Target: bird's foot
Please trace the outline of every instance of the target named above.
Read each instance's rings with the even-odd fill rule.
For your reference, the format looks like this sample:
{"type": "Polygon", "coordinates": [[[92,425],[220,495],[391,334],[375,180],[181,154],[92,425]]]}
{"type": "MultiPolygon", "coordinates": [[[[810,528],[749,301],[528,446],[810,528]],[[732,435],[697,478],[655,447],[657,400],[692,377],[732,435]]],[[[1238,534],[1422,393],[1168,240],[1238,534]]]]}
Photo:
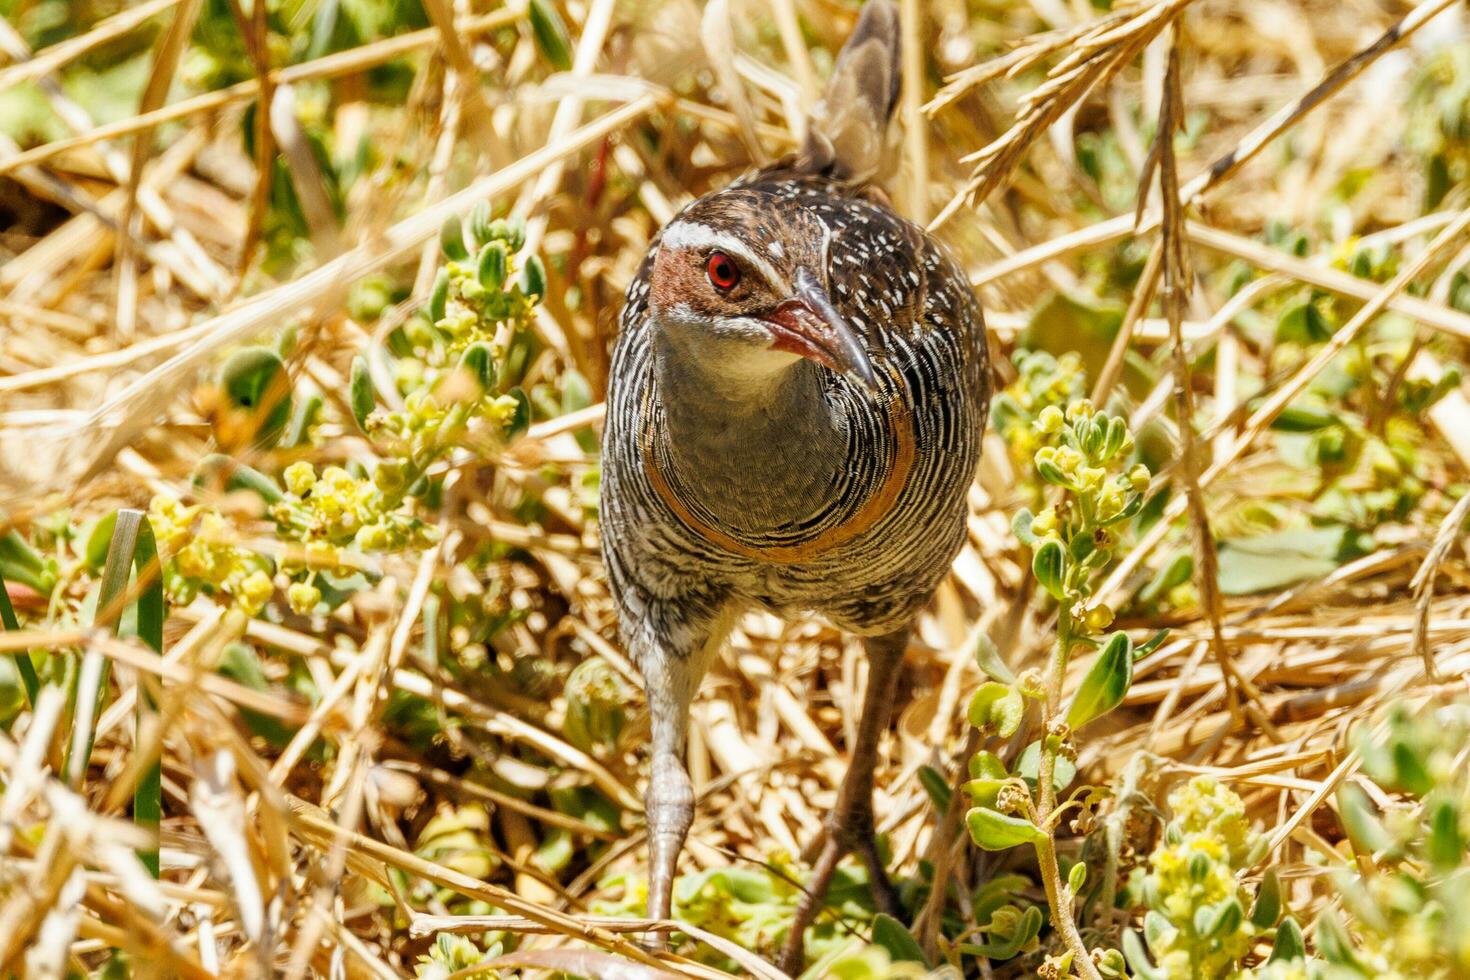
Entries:
{"type": "Polygon", "coordinates": [[[835,820],[828,830],[823,847],[813,866],[813,872],[802,893],[780,960],[780,969],[794,977],[800,973],[804,959],[804,934],[823,907],[838,865],[843,858],[850,854],[856,855],[866,867],[875,905],[879,911],[899,919],[904,912],[897,891],[888,876],[878,849],[871,814],[852,814],[845,820],[835,820]]]}

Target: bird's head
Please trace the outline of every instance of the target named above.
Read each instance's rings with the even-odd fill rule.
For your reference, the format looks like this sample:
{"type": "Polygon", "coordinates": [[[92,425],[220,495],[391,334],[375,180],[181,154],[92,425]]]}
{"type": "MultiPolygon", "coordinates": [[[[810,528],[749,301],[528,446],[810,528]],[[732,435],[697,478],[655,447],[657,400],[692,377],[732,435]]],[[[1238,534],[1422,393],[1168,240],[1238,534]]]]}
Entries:
{"type": "Polygon", "coordinates": [[[649,305],[655,319],[681,354],[728,378],[755,383],[776,378],[803,359],[821,364],[871,394],[878,391],[877,377],[860,335],[836,309],[827,288],[828,232],[822,222],[786,203],[786,215],[695,206],[671,222],[663,232],[650,272],[649,305]]]}

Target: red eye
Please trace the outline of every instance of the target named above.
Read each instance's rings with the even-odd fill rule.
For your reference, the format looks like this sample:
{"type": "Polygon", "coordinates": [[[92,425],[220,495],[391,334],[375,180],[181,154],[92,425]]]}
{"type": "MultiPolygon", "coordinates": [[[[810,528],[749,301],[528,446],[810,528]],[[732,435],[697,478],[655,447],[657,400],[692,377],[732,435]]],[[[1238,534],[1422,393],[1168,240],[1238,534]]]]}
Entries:
{"type": "Polygon", "coordinates": [[[736,286],[740,279],[740,271],[734,260],[723,252],[715,251],[710,254],[706,264],[707,276],[712,285],[722,292],[728,292],[736,286]]]}

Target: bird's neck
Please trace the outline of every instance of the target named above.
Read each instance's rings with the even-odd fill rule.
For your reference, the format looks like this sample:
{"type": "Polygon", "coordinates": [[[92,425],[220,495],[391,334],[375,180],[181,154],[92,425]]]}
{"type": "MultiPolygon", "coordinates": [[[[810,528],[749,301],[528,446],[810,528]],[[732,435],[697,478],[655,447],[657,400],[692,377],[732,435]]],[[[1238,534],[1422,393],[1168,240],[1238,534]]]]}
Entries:
{"type": "Polygon", "coordinates": [[[824,393],[819,367],[803,360],[769,375],[711,371],[667,345],[659,345],[654,358],[655,381],[662,409],[659,437],[672,481],[733,532],[759,534],[799,523],[829,509],[844,494],[849,467],[847,426],[824,393]]]}

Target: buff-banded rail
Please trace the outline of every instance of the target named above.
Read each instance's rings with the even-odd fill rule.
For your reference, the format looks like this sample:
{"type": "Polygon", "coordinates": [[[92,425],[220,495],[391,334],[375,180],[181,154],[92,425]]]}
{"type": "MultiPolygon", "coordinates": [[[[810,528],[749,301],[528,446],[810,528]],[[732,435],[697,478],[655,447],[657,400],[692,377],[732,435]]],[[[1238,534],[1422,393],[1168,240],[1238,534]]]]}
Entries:
{"type": "Polygon", "coordinates": [[[788,972],[800,967],[804,929],[818,912],[839,860],[851,852],[866,864],[879,909],[900,911],[874,839],[873,782],[880,738],[889,722],[902,660],[915,619],[945,576],[966,535],[966,496],[977,465],[990,394],[986,340],[981,313],[964,272],[923,229],[898,215],[873,183],[890,153],[889,124],[899,92],[899,19],[889,0],[869,0],[840,55],[800,150],[688,205],[658,233],[628,290],[609,378],[600,505],[604,554],[625,645],[644,678],[651,722],[651,770],[645,797],[650,849],[648,916],[668,918],[676,865],[693,818],[694,798],[684,759],[690,705],[707,667],[739,614],[756,607],[787,617],[813,613],[862,639],[870,663],[866,691],[849,765],[782,955],[788,972]]]}

